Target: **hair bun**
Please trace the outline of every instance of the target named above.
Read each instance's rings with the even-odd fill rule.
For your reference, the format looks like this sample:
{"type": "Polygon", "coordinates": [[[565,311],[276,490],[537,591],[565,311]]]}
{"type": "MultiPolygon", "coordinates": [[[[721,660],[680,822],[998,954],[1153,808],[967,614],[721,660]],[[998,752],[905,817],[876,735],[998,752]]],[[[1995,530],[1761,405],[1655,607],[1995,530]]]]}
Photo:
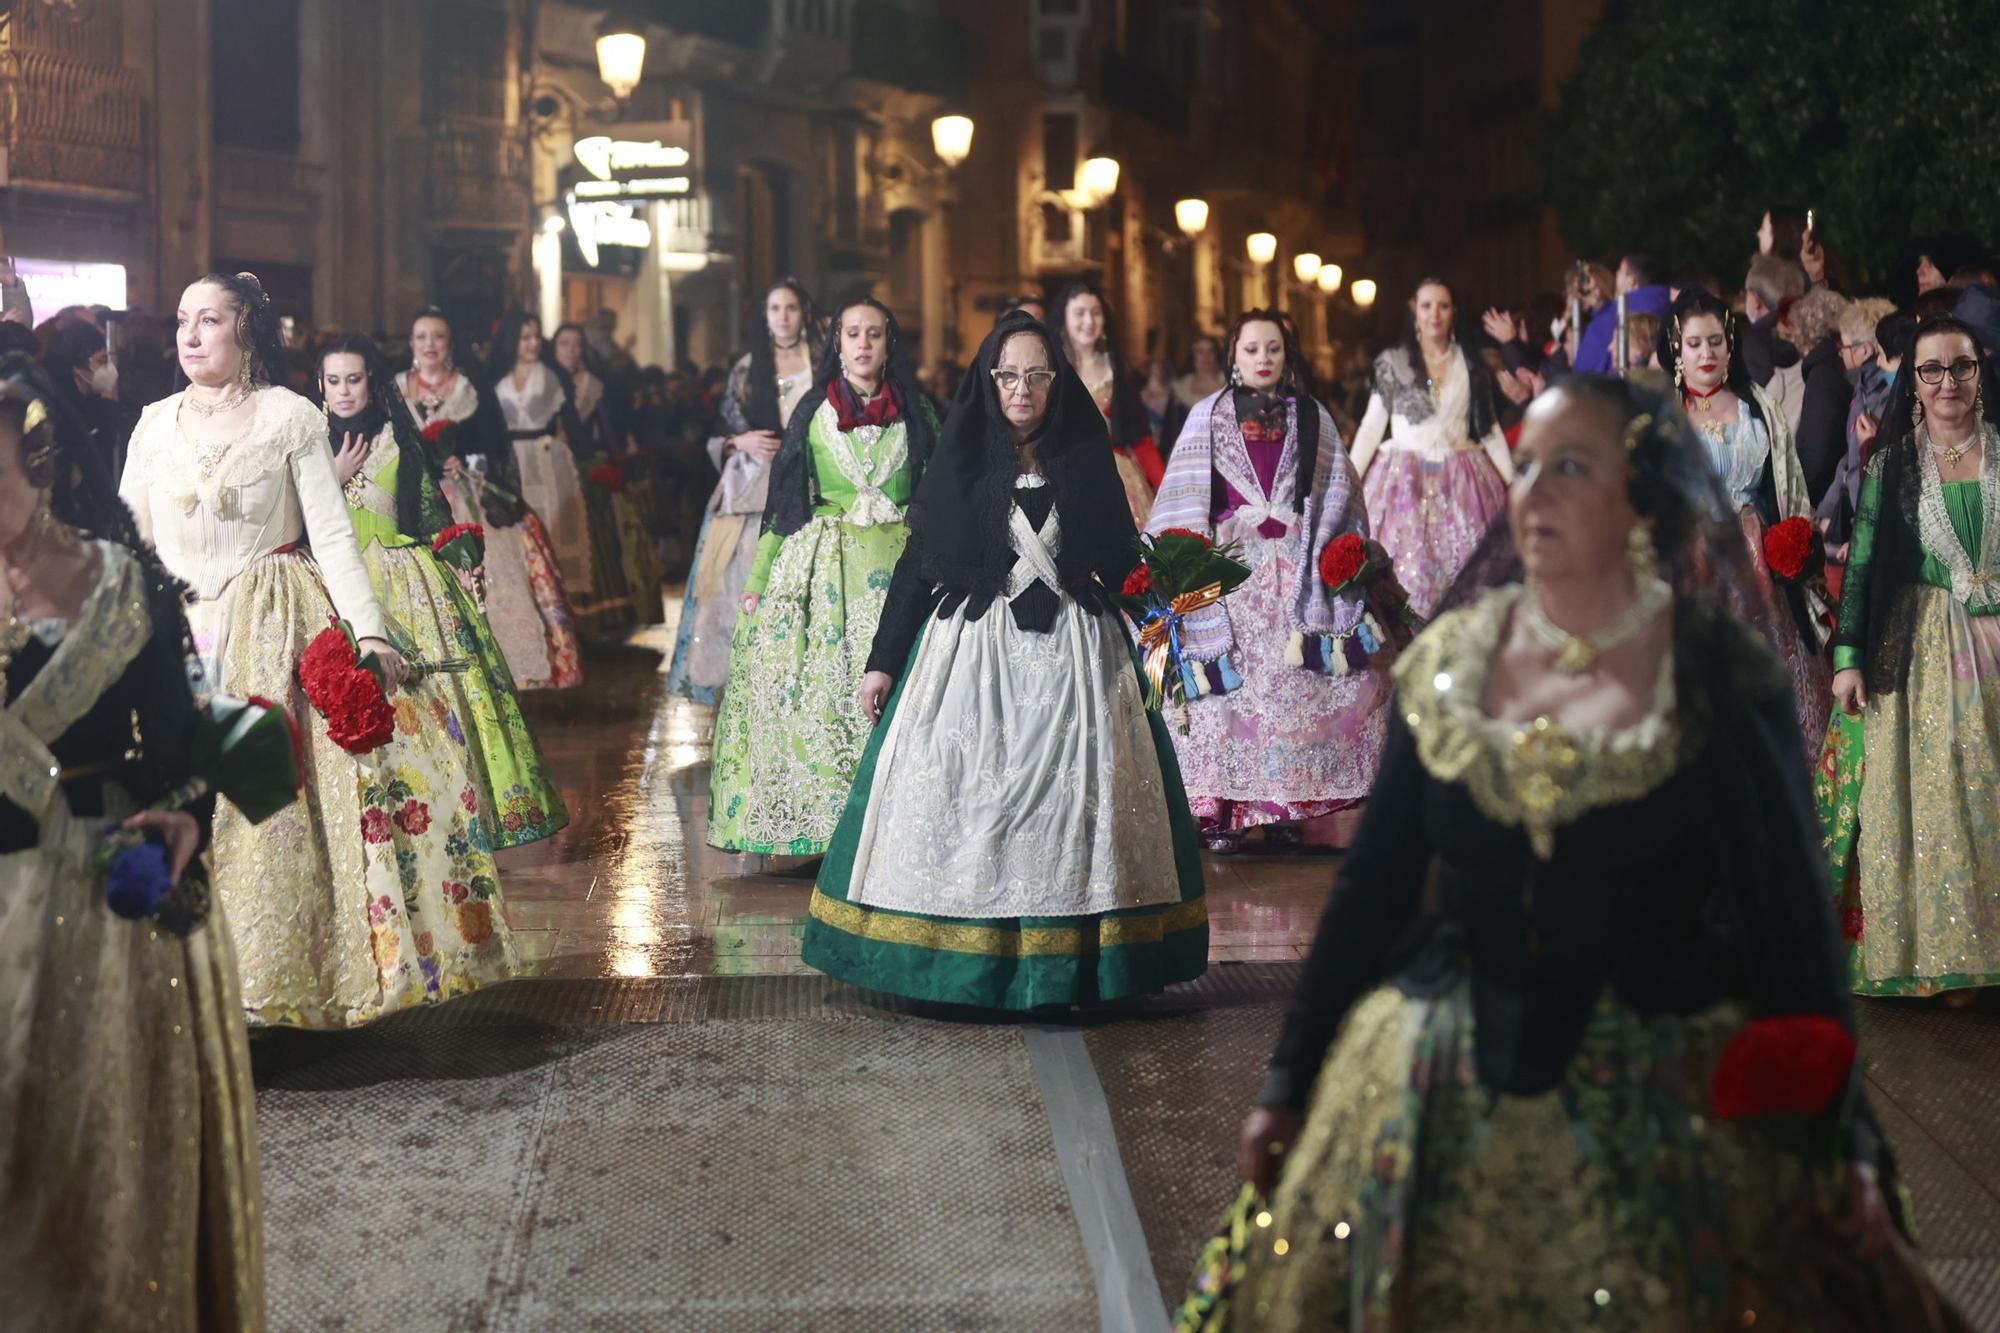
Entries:
{"type": "Polygon", "coordinates": [[[235,276],[241,281],[247,283],[250,289],[256,294],[260,306],[268,302],[269,297],[256,274],[248,271],[240,271],[235,276]]]}

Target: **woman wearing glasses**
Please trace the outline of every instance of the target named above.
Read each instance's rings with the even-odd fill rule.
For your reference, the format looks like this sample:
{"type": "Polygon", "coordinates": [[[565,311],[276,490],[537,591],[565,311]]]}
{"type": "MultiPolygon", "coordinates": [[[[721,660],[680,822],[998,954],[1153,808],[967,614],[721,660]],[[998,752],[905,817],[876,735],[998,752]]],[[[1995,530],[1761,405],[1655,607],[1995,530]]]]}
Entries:
{"type": "Polygon", "coordinates": [[[1135,531],[1102,417],[1046,327],[1016,311],[991,332],[955,398],[939,449],[910,507],[910,541],[897,565],[860,691],[860,706],[876,725],[812,899],[803,956],[810,965],[862,987],[924,999],[1015,1011],[1148,992],[1199,975],[1206,967],[1207,933],[1198,844],[1164,726],[1145,710],[1126,632],[1108,597],[1137,563],[1135,531]]]}
{"type": "Polygon", "coordinates": [[[1864,717],[1865,755],[1859,787],[1858,894],[1844,914],[1855,989],[1862,994],[1922,995],[2000,983],[2000,483],[1993,471],[2000,440],[1974,334],[1956,318],[1936,315],[1920,324],[1882,425],[1883,441],[1864,472],[1834,651],[1834,694],[1845,711],[1864,717]]]}

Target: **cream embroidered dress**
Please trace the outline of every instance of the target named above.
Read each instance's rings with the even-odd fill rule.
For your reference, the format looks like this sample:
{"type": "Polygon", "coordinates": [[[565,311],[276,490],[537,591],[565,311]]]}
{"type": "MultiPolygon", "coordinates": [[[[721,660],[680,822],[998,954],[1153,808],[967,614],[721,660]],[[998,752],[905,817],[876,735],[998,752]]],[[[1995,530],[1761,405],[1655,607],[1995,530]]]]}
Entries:
{"type": "Polygon", "coordinates": [[[120,492],[165,564],[196,592],[189,619],[206,672],[200,688],[285,702],[302,736],[303,793],[296,804],[254,828],[226,802],[218,803],[213,844],[214,882],[235,934],[248,1022],[319,1028],[352,1027],[408,1005],[442,999],[512,975],[518,967],[478,801],[440,716],[412,691],[397,692],[395,740],[360,760],[336,747],[296,681],[298,659],[336,611],[361,638],[384,636],[386,628],[355,540],[319,412],[289,389],[258,389],[252,419],[240,436],[217,447],[198,448],[179,427],[180,393],[148,407],[135,430],[120,492]]]}
{"type": "MultiPolygon", "coordinates": [[[[222,904],[184,938],[151,921],[116,917],[87,864],[104,827],[133,809],[124,791],[107,780],[101,816],[78,818],[54,777],[60,749],[71,762],[118,758],[74,752],[72,736],[98,707],[120,708],[119,685],[135,665],[146,670],[154,627],[141,568],[123,548],[99,542],[103,573],[75,621],[35,628],[54,651],[0,712],[0,795],[37,820],[33,846],[0,855],[0,1326],[26,1330],[164,1329],[178,1333],[251,1332],[263,1328],[262,1224],[250,1073],[232,946],[222,904]]],[[[126,744],[121,707],[106,732],[126,744]]]]}
{"type": "Polygon", "coordinates": [[[858,702],[858,691],[893,571],[909,534],[903,512],[916,485],[905,420],[841,431],[833,403],[823,402],[809,425],[808,441],[821,499],[808,523],[788,536],[766,532],[745,589],[763,599],[755,614],[739,617],[715,736],[708,841],[724,850],[805,856],[823,854],[839,821],[862,750],[872,729],[858,702]]]}
{"type": "Polygon", "coordinates": [[[563,432],[560,416],[566,401],[562,385],[554,372],[539,362],[528,368],[525,384],[517,386],[514,373],[503,375],[494,388],[514,448],[523,501],[541,518],[565,586],[575,602],[593,595],[590,526],[574,453],[563,432]]]}
{"type": "MultiPolygon", "coordinates": [[[[729,669],[729,649],[741,597],[757,557],[760,533],[758,520],[768,501],[771,464],[743,451],[725,455],[726,435],[709,439],[707,449],[721,476],[708,501],[685,594],[667,686],[668,690],[704,704],[716,704],[729,669]]],[[[744,411],[750,397],[747,379],[752,358],[742,357],[732,374],[719,412],[728,434],[744,434],[755,428],[744,411]]],[[[780,434],[812,384],[810,368],[776,379],[780,434]]]]}

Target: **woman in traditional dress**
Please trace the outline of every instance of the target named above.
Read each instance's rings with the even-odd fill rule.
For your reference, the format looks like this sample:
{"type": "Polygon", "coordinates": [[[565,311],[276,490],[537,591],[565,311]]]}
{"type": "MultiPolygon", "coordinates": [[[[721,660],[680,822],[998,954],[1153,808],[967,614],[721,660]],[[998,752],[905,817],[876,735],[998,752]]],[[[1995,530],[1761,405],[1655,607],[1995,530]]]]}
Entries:
{"type": "Polygon", "coordinates": [[[188,780],[196,722],[180,586],[165,573],[114,496],[81,420],[65,420],[49,384],[23,355],[0,359],[0,646],[5,765],[0,767],[0,1140],[0,1289],[9,1327],[32,1329],[262,1330],[262,1224],[249,1060],[230,931],[199,858],[212,801],[170,813],[145,809],[188,780]],[[90,859],[114,820],[162,839],[175,885],[161,916],[136,920],[114,915],[90,859]]]}
{"type": "Polygon", "coordinates": [[[1774,586],[1764,553],[1764,534],[1771,525],[1788,518],[1814,519],[1812,503],[1784,412],[1750,377],[1730,309],[1700,288],[1690,288],[1674,303],[1660,340],[1662,368],[1672,373],[1697,438],[1740,521],[1750,560],[1762,577],[1728,590],[1744,599],[1730,609],[1762,630],[1786,662],[1809,763],[1819,755],[1832,711],[1831,670],[1820,648],[1817,612],[1824,604],[1822,594],[1797,585],[1774,586]]]}
{"type": "Polygon", "coordinates": [[[594,581],[591,529],[575,452],[585,441],[566,376],[543,359],[544,345],[537,317],[518,311],[503,318],[488,351],[487,380],[500,409],[504,431],[512,447],[522,502],[541,522],[578,629],[590,634],[608,629],[601,619],[617,610],[594,581]]]}
{"type": "Polygon", "coordinates": [[[1228,338],[1232,385],[1195,405],[1174,449],[1147,528],[1153,535],[1176,528],[1236,546],[1253,575],[1215,606],[1188,615],[1182,630],[1182,651],[1195,664],[1201,696],[1187,705],[1187,728],[1175,736],[1189,799],[1211,851],[1234,852],[1247,829],[1264,826],[1268,838],[1297,843],[1311,830],[1316,842],[1346,841],[1329,816],[1361,803],[1375,779],[1385,728],[1384,631],[1356,592],[1336,595],[1319,575],[1320,556],[1342,534],[1368,535],[1368,520],[1342,441],[1326,410],[1298,385],[1299,345],[1273,312],[1257,309],[1238,318],[1228,338]]]}
{"type": "Polygon", "coordinates": [[[307,647],[338,613],[396,686],[410,671],[391,642],[351,525],[320,411],[268,378],[284,362],[275,313],[253,275],[205,276],[184,291],[177,316],[177,351],[189,387],[147,408],[135,432],[121,489],[142,534],[197,597],[188,612],[208,689],[284,702],[302,734],[303,797],[295,805],[254,827],[225,800],[214,817],[215,885],[234,930],[248,1022],[318,1028],[351,1027],[412,1004],[437,1001],[513,975],[519,967],[475,790],[446,726],[406,691],[395,694],[396,736],[361,762],[335,744],[304,696],[296,668],[307,647]]]}
{"type": "Polygon", "coordinates": [[[733,638],[728,681],[716,722],[708,842],[724,850],[799,856],[823,854],[840,818],[870,727],[857,695],[894,568],[908,538],[904,512],[929,457],[938,430],[889,310],[869,297],[841,308],[809,394],[792,413],[783,445],[772,466],[768,507],[733,638]]]}
{"type": "Polygon", "coordinates": [[[582,436],[575,450],[588,464],[583,487],[592,543],[593,582],[605,592],[599,624],[603,630],[659,624],[665,618],[660,576],[651,537],[632,497],[627,493],[628,469],[635,475],[643,471],[643,460],[636,458],[621,413],[615,413],[580,324],[569,323],[559,326],[547,345],[549,362],[568,379],[582,436]]]}
{"type": "Polygon", "coordinates": [[[1373,390],[1352,451],[1352,462],[1362,478],[1371,531],[1390,556],[1416,615],[1429,617],[1504,506],[1513,466],[1504,434],[1499,427],[1490,375],[1481,359],[1467,354],[1453,334],[1455,305],[1450,287],[1438,279],[1424,279],[1413,294],[1404,342],[1382,353],[1375,361],[1373,390]]]}
{"type": "Polygon", "coordinates": [[[718,413],[723,434],[710,439],[707,446],[721,477],[709,499],[688,581],[666,688],[700,703],[715,704],[729,669],[729,647],[740,600],[758,549],[759,519],[768,503],[769,471],[794,412],[811,387],[818,352],[815,311],[810,297],[796,279],[786,278],[765,294],[765,335],[734,366],[718,413]]]}
{"type": "Polygon", "coordinates": [[[1865,467],[1834,649],[1834,692],[1845,712],[1863,717],[1864,749],[1843,767],[1850,791],[1858,786],[1858,872],[1844,922],[1853,960],[1853,989],[1862,994],[1920,995],[2000,984],[2000,436],[1992,393],[1972,329],[1949,315],[1924,320],[1899,372],[1876,452],[1865,467]]]}
{"type": "Polygon", "coordinates": [[[1145,709],[1127,632],[1110,596],[1137,562],[1136,538],[1100,416],[1043,324],[1021,313],[1006,315],[983,345],[954,402],[940,446],[910,508],[910,530],[861,684],[861,706],[876,724],[811,904],[803,958],[817,969],[870,989],[938,1001],[1013,1010],[1114,998],[1193,978],[1206,968],[1207,924],[1198,846],[1164,724],[1145,709]]]}
{"type": "Polygon", "coordinates": [[[484,529],[486,546],[483,607],[519,690],[571,687],[582,681],[580,647],[565,589],[539,517],[522,505],[514,451],[494,396],[453,365],[453,332],[444,312],[432,306],[412,322],[412,368],[396,376],[396,387],[413,414],[433,462],[442,470],[440,485],[456,522],[478,524],[484,529]]]}
{"type": "MultiPolygon", "coordinates": [[[[1358,841],[1335,886],[1241,1149],[1244,1176],[1271,1194],[1230,1274],[1205,1264],[1179,1327],[1271,1330],[1408,1328],[1451,1333],[1569,1329],[1831,1328],[1811,1281],[1889,1241],[1880,1141],[1859,1098],[1859,1061],[1842,1084],[1848,1016],[1783,667],[1760,637],[1699,588],[1718,577],[1751,576],[1700,447],[1673,403],[1620,379],[1579,376],[1539,398],[1527,414],[1509,520],[1467,582],[1466,604],[1439,617],[1399,661],[1388,748],[1358,841]],[[1724,1050],[1750,1019],[1789,1019],[1826,1073],[1822,1093],[1827,1161],[1817,1168],[1750,1120],[1719,1117],[1710,1093],[1724,1050]],[[1853,1216],[1858,1254],[1818,1233],[1784,1246],[1799,1192],[1815,1179],[1853,1216]]],[[[1859,1276],[1843,1298],[1873,1294],[1859,1276]]]]}
{"type": "Polygon", "coordinates": [[[1135,525],[1145,524],[1165,466],[1136,381],[1126,367],[1115,334],[1110,310],[1101,293],[1086,282],[1069,285],[1058,302],[1067,357],[1108,424],[1114,455],[1135,525]]]}
{"type": "Polygon", "coordinates": [[[394,391],[378,348],[369,336],[356,332],[338,336],[320,348],[321,382],[327,414],[327,435],[364,565],[396,639],[411,647],[424,663],[462,663],[462,669],[428,674],[410,688],[420,705],[442,715],[447,733],[463,743],[483,829],[496,851],[547,839],[568,823],[568,813],[517,700],[510,671],[469,584],[432,551],[432,541],[453,523],[403,401],[394,391]]]}

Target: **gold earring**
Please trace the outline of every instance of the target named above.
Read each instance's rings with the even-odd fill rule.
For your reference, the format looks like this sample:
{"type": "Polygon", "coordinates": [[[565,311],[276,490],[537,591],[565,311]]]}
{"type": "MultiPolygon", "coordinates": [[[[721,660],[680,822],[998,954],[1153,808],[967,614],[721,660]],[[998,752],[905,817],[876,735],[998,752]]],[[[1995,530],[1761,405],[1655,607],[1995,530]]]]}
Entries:
{"type": "Polygon", "coordinates": [[[1642,580],[1657,577],[1658,558],[1651,528],[1645,522],[1637,522],[1628,529],[1628,559],[1636,576],[1642,580]]]}

